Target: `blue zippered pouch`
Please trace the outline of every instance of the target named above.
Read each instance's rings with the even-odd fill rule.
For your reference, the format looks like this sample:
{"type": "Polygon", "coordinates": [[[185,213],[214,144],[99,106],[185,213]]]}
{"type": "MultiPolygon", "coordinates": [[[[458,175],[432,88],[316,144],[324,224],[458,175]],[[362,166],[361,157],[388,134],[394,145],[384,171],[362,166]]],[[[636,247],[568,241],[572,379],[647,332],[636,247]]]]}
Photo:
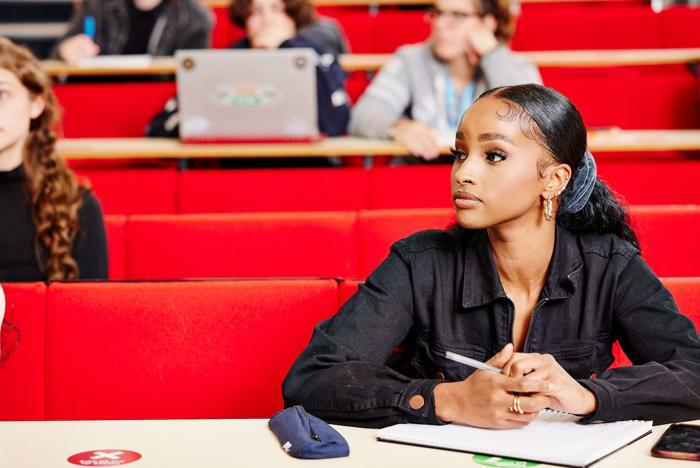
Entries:
{"type": "Polygon", "coordinates": [[[302,406],[293,406],[277,412],[269,421],[268,425],[279,441],[283,449],[290,455],[296,458],[310,459],[335,458],[349,456],[349,447],[346,440],[334,429],[324,421],[306,412],[302,406]]]}

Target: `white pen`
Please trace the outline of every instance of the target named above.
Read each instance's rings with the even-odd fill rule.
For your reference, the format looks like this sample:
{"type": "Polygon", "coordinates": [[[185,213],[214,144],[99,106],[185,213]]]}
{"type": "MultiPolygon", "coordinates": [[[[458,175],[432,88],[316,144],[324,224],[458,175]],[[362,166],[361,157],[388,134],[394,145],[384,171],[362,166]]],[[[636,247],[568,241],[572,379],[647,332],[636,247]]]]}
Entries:
{"type": "Polygon", "coordinates": [[[472,367],[479,369],[491,371],[498,373],[502,373],[502,369],[480,361],[464,356],[448,351],[444,354],[446,358],[466,365],[472,367]]]}

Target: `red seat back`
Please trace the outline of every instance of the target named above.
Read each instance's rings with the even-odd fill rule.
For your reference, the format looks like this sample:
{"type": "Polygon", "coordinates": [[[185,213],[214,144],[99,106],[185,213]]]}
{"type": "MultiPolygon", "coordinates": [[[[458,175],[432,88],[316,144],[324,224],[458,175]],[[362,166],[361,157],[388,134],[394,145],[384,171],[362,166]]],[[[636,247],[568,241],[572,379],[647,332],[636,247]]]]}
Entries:
{"type": "Polygon", "coordinates": [[[180,213],[207,213],[226,212],[273,211],[356,210],[364,207],[365,197],[365,171],[360,168],[309,168],[307,169],[261,169],[239,170],[192,170],[183,172],[180,176],[178,193],[180,213]]]}
{"type": "Polygon", "coordinates": [[[651,9],[648,3],[640,2],[614,3],[608,2],[548,2],[544,3],[529,3],[522,5],[522,11],[517,23],[516,32],[511,46],[517,50],[547,50],[657,48],[661,45],[661,28],[657,16],[651,9]]]}
{"type": "Polygon", "coordinates": [[[0,359],[0,420],[43,420],[45,416],[45,384],[46,362],[45,335],[46,287],[43,283],[21,284],[8,283],[3,285],[6,301],[5,322],[2,328],[2,350],[5,354],[0,359]]]}
{"type": "Polygon", "coordinates": [[[177,171],[174,167],[165,169],[121,168],[111,168],[94,170],[75,170],[78,175],[89,180],[95,194],[99,198],[105,214],[168,214],[176,212],[177,171]]]}
{"type": "Polygon", "coordinates": [[[561,68],[543,68],[541,71],[544,84],[562,93],[573,102],[580,112],[587,127],[618,127],[626,129],[693,129],[700,123],[697,94],[697,80],[688,67],[682,66],[666,66],[662,67],[561,68]]]}
{"type": "Polygon", "coordinates": [[[359,251],[359,277],[366,277],[389,255],[389,249],[393,243],[415,232],[427,229],[443,229],[456,222],[453,209],[441,209],[384,210],[367,210],[359,212],[358,221],[359,251]]]}
{"type": "Polygon", "coordinates": [[[450,186],[451,165],[440,164],[436,165],[403,166],[393,167],[386,166],[373,168],[368,175],[367,209],[406,208],[419,208],[452,207],[452,202],[450,186]]]}
{"type": "Polygon", "coordinates": [[[700,250],[688,247],[694,243],[700,228],[700,206],[691,205],[689,206],[633,206],[631,209],[632,225],[638,237],[642,251],[642,256],[659,277],[683,276],[700,276],[700,250]]]}
{"type": "Polygon", "coordinates": [[[260,213],[248,214],[132,216],[127,224],[127,278],[132,279],[171,279],[194,278],[259,277],[319,277],[356,276],[356,256],[354,226],[356,216],[354,212],[307,212],[303,213],[260,213]]]}
{"type": "Polygon", "coordinates": [[[697,182],[700,178],[700,160],[692,158],[676,157],[672,155],[662,155],[662,157],[637,155],[631,158],[629,154],[619,153],[614,155],[610,153],[604,156],[597,154],[598,176],[619,195],[626,204],[635,205],[700,204],[700,192],[697,188],[697,182]],[[669,183],[658,184],[654,181],[664,181],[669,183]]]}
{"type": "Polygon", "coordinates": [[[175,81],[158,82],[98,83],[79,83],[55,84],[53,88],[60,103],[65,110],[62,121],[63,136],[71,138],[122,137],[140,137],[144,135],[146,125],[163,107],[167,100],[176,95],[175,81]]]}
{"type": "Polygon", "coordinates": [[[310,339],[314,324],[332,314],[337,306],[337,283],[332,280],[278,280],[270,281],[169,282],[163,283],[51,284],[49,296],[47,339],[47,419],[73,419],[267,418],[282,407],[281,383],[292,363],[310,339]]]}
{"type": "Polygon", "coordinates": [[[126,227],[127,217],[122,215],[109,215],[104,218],[107,237],[108,247],[108,279],[115,280],[125,279],[126,271],[126,227]]]}

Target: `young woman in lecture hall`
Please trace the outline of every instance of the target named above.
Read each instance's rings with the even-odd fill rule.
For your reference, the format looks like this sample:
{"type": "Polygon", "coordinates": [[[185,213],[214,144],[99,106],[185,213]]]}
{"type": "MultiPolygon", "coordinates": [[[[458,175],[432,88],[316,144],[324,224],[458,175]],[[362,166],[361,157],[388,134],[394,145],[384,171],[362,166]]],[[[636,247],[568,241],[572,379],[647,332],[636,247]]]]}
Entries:
{"type": "Polygon", "coordinates": [[[0,220],[0,281],[34,281],[76,279],[101,279],[107,277],[107,246],[101,206],[88,187],[79,183],[60,157],[55,148],[56,139],[53,129],[59,114],[58,105],[53,94],[51,80],[43,71],[40,64],[28,50],[0,37],[0,220]]]}
{"type": "Polygon", "coordinates": [[[587,150],[587,134],[579,112],[567,98],[552,89],[533,84],[498,88],[484,93],[461,119],[456,136],[451,181],[457,224],[449,229],[418,232],[392,245],[389,255],[335,316],[318,324],[308,346],[294,364],[282,386],[286,406],[301,404],[309,411],[332,422],[373,427],[406,422],[436,424],[450,421],[488,428],[515,428],[529,424],[539,410],[547,407],[583,416],[582,423],[645,418],[659,423],[700,418],[700,338],[691,320],[679,312],[673,298],[642,258],[627,213],[596,173],[595,159],[587,150]],[[475,369],[446,358],[448,350],[503,369],[501,373],[475,369]],[[611,369],[613,341],[618,340],[634,365],[611,369]]]}

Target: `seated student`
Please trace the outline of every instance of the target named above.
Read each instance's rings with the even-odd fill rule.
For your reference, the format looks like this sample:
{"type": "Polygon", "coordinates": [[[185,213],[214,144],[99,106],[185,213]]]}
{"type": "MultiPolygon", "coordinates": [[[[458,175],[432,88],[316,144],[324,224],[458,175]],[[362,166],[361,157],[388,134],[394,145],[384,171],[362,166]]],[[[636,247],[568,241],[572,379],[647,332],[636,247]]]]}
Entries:
{"type": "Polygon", "coordinates": [[[450,229],[419,232],[395,243],[386,259],[335,316],[318,324],[309,344],[292,367],[283,384],[285,406],[302,405],[310,412],[332,422],[364,426],[381,426],[406,422],[436,424],[452,421],[487,428],[514,428],[526,425],[545,407],[585,416],[582,422],[646,419],[659,423],[700,418],[700,338],[691,320],[678,311],[672,297],[641,257],[636,237],[628,222],[628,214],[597,175],[593,157],[587,150],[587,134],[580,115],[571,102],[556,91],[534,84],[496,88],[483,94],[463,116],[456,134],[451,183],[458,225],[450,229]],[[473,369],[445,358],[448,350],[504,368],[502,373],[473,369]],[[618,340],[634,366],[611,369],[613,341],[618,340]],[[391,352],[403,341],[406,350],[396,358],[391,352]]]}
{"type": "Polygon", "coordinates": [[[406,146],[412,154],[431,161],[439,156],[441,148],[450,144],[461,115],[482,92],[493,87],[529,83],[541,83],[539,72],[534,65],[513,54],[506,45],[513,33],[515,20],[509,8],[510,3],[493,0],[436,0],[434,8],[430,11],[431,35],[428,42],[401,47],[383,67],[353,108],[348,133],[371,138],[392,138],[406,146]]]}
{"type": "Polygon", "coordinates": [[[77,279],[102,279],[107,277],[107,251],[105,229],[99,201],[86,186],[80,186],[55,149],[56,137],[53,131],[59,112],[50,80],[35,57],[26,49],[0,37],[0,220],[0,281],[31,281],[77,279]]]}
{"type": "Polygon", "coordinates": [[[285,17],[294,21],[294,30],[292,34],[302,38],[314,44],[316,48],[337,56],[349,51],[346,37],[341,27],[334,19],[319,17],[313,5],[306,0],[266,1],[244,0],[234,0],[231,5],[229,10],[231,22],[245,30],[248,36],[259,34],[264,29],[272,28],[282,30],[285,17]],[[252,24],[248,26],[248,20],[252,20],[252,24]]]}
{"type": "Polygon", "coordinates": [[[99,55],[113,55],[146,54],[161,56],[173,55],[176,50],[209,48],[213,20],[211,14],[198,0],[85,0],[76,12],[65,35],[56,48],[54,55],[68,63],[75,64],[83,59],[99,55]],[[94,18],[94,38],[90,37],[85,30],[85,22],[88,17],[94,18]]]}
{"type": "Polygon", "coordinates": [[[335,136],[345,134],[350,113],[347,97],[344,88],[345,75],[332,52],[323,48],[321,41],[326,42],[318,31],[323,29],[308,29],[315,21],[315,11],[309,0],[234,0],[231,6],[231,20],[246,31],[246,37],[231,47],[235,49],[240,48],[275,49],[280,48],[314,48],[321,58],[317,67],[317,86],[319,130],[326,135],[335,136]],[[313,42],[316,38],[320,43],[313,42]]]}
{"type": "MultiPolygon", "coordinates": [[[[309,0],[234,0],[230,8],[232,22],[246,30],[246,36],[231,47],[235,49],[245,49],[312,48],[318,53],[320,58],[316,68],[317,85],[318,119],[319,130],[329,136],[338,136],[346,133],[350,112],[347,96],[344,89],[345,75],[338,62],[334,53],[323,48],[309,38],[320,37],[319,41],[325,41],[321,35],[317,34],[318,30],[327,30],[326,26],[309,29],[315,19],[315,11],[309,0]]],[[[178,136],[179,130],[178,106],[175,99],[171,99],[166,105],[163,111],[152,120],[146,130],[147,136],[178,136]]],[[[286,163],[302,162],[299,158],[292,160],[286,159],[286,163]]],[[[232,161],[236,166],[244,161],[232,161]]],[[[310,162],[320,162],[319,157],[310,162]]],[[[273,163],[268,158],[266,165],[273,163]]]]}

